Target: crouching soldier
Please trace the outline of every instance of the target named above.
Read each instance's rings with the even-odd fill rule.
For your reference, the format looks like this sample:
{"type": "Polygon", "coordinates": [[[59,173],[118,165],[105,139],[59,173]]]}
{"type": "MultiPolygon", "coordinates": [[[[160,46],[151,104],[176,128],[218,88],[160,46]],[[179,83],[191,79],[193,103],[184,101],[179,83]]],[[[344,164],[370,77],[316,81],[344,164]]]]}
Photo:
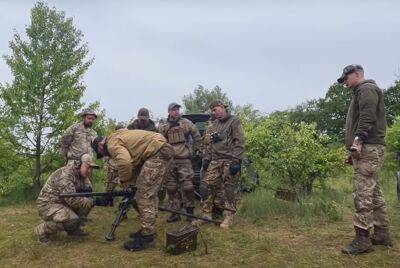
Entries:
{"type": "Polygon", "coordinates": [[[99,168],[93,161],[89,154],[83,154],[80,161],[76,160],[57,170],[51,174],[41,191],[37,200],[37,206],[39,215],[43,221],[36,227],[35,231],[40,243],[47,243],[51,241],[49,236],[65,230],[69,236],[81,236],[88,235],[79,228],[84,224],[81,218],[88,214],[95,203],[93,198],[80,197],[78,198],[61,198],[57,195],[64,193],[91,191],[91,189],[86,189],[85,180],[92,174],[92,168],[99,168]]]}
{"type": "Polygon", "coordinates": [[[97,137],[92,144],[93,148],[99,157],[106,156],[111,156],[115,163],[118,170],[119,180],[123,187],[129,185],[135,185],[137,189],[135,199],[139,214],[141,229],[130,236],[134,239],[124,242],[124,249],[131,251],[138,251],[146,248],[153,244],[155,231],[155,223],[158,204],[158,198],[157,194],[161,186],[163,179],[167,172],[169,163],[173,156],[173,148],[169,145],[161,134],[142,130],[136,130],[120,129],[113,133],[109,138],[97,137]]]}
{"type": "MultiPolygon", "coordinates": [[[[208,130],[209,142],[205,146],[204,150],[202,167],[204,171],[204,176],[201,182],[208,188],[207,191],[208,196],[203,196],[202,209],[203,217],[212,218],[213,207],[217,200],[220,202],[224,200],[224,220],[219,227],[227,228],[233,224],[233,220],[236,209],[236,204],[239,198],[240,178],[242,155],[244,151],[244,142],[242,126],[238,118],[230,114],[225,104],[221,101],[215,101],[210,104],[210,108],[212,115],[215,119],[208,130]]],[[[203,223],[201,221],[195,223],[203,223]]]]}

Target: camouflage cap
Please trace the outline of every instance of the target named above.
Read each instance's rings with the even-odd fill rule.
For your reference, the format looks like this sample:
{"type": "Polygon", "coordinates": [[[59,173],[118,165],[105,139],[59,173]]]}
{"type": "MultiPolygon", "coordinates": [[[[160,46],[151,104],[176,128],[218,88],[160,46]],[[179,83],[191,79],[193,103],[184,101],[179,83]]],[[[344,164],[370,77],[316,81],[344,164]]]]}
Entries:
{"type": "Polygon", "coordinates": [[[83,154],[81,157],[81,163],[84,163],[88,165],[93,168],[99,168],[99,166],[93,161],[93,157],[91,155],[87,154],[83,154]]]}
{"type": "Polygon", "coordinates": [[[344,68],[343,71],[342,75],[337,80],[337,82],[341,84],[344,83],[347,76],[348,75],[356,71],[363,71],[363,67],[361,65],[355,64],[351,64],[353,65],[349,65],[344,68]]]}
{"type": "Polygon", "coordinates": [[[173,102],[169,104],[168,107],[168,111],[172,110],[174,108],[181,108],[181,105],[177,104],[179,103],[173,102]]]}
{"type": "Polygon", "coordinates": [[[138,112],[137,117],[139,119],[148,119],[150,118],[149,114],[149,110],[146,108],[140,108],[138,112]]]}
{"type": "Polygon", "coordinates": [[[83,116],[90,115],[94,115],[97,119],[97,114],[93,109],[89,108],[84,108],[86,109],[83,109],[81,113],[79,115],[83,117],[83,116]]]}
{"type": "Polygon", "coordinates": [[[225,104],[224,103],[224,102],[220,100],[216,100],[212,102],[211,102],[209,106],[210,109],[214,109],[212,108],[219,106],[226,108],[229,107],[225,104]]]}

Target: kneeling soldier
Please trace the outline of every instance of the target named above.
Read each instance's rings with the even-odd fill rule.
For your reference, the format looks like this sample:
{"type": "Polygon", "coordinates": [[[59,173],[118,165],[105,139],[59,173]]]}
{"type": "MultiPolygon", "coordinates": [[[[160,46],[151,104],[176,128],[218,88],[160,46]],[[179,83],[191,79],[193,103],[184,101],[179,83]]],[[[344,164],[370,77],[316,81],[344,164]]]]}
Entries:
{"type": "Polygon", "coordinates": [[[161,134],[142,130],[136,130],[120,129],[113,133],[109,138],[97,137],[92,144],[93,148],[99,157],[106,156],[111,156],[115,163],[118,170],[119,180],[122,186],[130,185],[135,185],[137,189],[135,199],[139,213],[141,229],[133,235],[133,239],[124,243],[124,248],[130,251],[136,251],[141,250],[151,245],[154,240],[156,215],[158,204],[158,198],[157,194],[161,186],[163,179],[167,172],[169,163],[173,156],[173,148],[169,145],[161,134]],[[138,176],[134,175],[139,172],[138,176]]]}
{"type": "Polygon", "coordinates": [[[99,168],[93,161],[89,154],[84,154],[79,161],[71,162],[65,166],[60,168],[50,175],[41,191],[37,200],[37,204],[39,215],[43,221],[36,227],[35,231],[38,236],[39,242],[44,243],[50,242],[50,235],[55,234],[61,231],[66,231],[68,235],[75,236],[82,236],[87,235],[80,228],[83,223],[80,217],[84,217],[89,213],[95,202],[92,198],[81,197],[79,198],[60,198],[58,195],[62,193],[77,192],[92,191],[85,188],[85,181],[91,174],[93,168],[99,168]]]}

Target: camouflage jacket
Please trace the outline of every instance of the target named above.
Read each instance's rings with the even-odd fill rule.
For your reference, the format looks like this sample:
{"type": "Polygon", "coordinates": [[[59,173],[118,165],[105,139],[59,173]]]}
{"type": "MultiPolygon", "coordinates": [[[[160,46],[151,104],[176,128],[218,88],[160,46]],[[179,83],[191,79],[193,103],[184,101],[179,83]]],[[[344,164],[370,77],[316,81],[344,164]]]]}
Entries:
{"type": "Polygon", "coordinates": [[[114,161],[110,156],[105,156],[104,159],[104,165],[103,167],[106,178],[106,180],[107,184],[112,183],[117,184],[118,182],[118,170],[114,161]]]}
{"type": "Polygon", "coordinates": [[[157,132],[157,129],[154,122],[150,118],[148,124],[145,128],[144,126],[144,128],[139,125],[139,123],[138,119],[134,119],[136,120],[131,120],[127,128],[131,130],[134,129],[140,129],[144,130],[157,132]]]}
{"type": "Polygon", "coordinates": [[[91,146],[91,142],[93,141],[96,136],[96,132],[91,128],[87,128],[81,123],[76,123],[67,129],[65,133],[62,136],[59,142],[60,154],[64,157],[69,160],[78,160],[83,154],[87,153],[93,156],[95,155],[91,146]]]}
{"type": "Polygon", "coordinates": [[[69,164],[65,166],[58,169],[50,175],[42,189],[40,193],[36,202],[39,208],[40,207],[48,206],[52,204],[63,204],[69,207],[75,211],[83,207],[85,208],[89,208],[93,206],[93,199],[84,197],[68,198],[59,198],[57,194],[71,192],[76,192],[84,188],[85,186],[84,180],[80,178],[77,168],[74,164],[69,164]]]}
{"type": "Polygon", "coordinates": [[[228,114],[225,118],[213,121],[206,131],[206,135],[205,140],[206,141],[203,156],[204,159],[212,160],[225,159],[234,159],[241,160],[244,150],[244,142],[243,131],[242,126],[240,120],[236,116],[228,114]]]}
{"type": "Polygon", "coordinates": [[[196,150],[201,150],[201,145],[202,139],[200,134],[196,126],[189,120],[185,118],[180,118],[174,122],[168,119],[161,120],[158,127],[158,131],[167,139],[167,142],[173,146],[175,154],[174,158],[179,159],[184,159],[192,157],[193,153],[193,149],[196,150]]]}

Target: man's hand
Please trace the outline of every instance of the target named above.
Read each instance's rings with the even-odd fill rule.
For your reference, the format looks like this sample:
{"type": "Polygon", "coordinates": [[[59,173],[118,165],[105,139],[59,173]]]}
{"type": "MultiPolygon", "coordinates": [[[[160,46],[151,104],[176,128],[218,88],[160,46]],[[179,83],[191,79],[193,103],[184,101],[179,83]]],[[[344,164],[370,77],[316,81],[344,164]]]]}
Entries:
{"type": "Polygon", "coordinates": [[[237,173],[241,171],[241,161],[239,160],[240,161],[236,161],[231,164],[230,164],[229,168],[229,172],[231,176],[235,176],[237,173]]]}
{"type": "Polygon", "coordinates": [[[353,142],[352,146],[350,148],[351,156],[356,159],[360,159],[361,156],[362,144],[361,140],[357,137],[356,137],[353,142]]]}
{"type": "Polygon", "coordinates": [[[203,159],[202,162],[202,167],[204,172],[207,170],[209,165],[211,161],[207,159],[203,159]]]}

